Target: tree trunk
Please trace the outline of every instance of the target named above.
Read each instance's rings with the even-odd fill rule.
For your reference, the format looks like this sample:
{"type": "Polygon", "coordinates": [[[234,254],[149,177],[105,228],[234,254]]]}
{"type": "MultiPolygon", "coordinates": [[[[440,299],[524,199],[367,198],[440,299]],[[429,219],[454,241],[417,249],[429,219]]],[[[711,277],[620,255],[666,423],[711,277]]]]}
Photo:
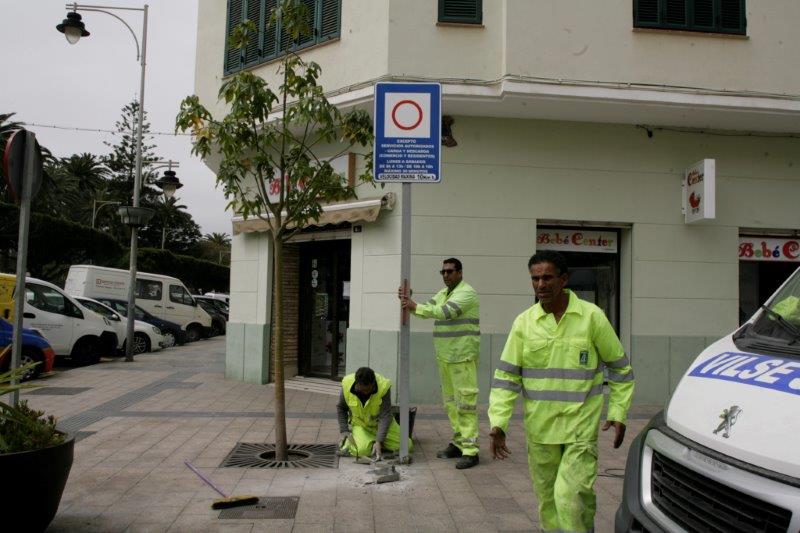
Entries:
{"type": "Polygon", "coordinates": [[[283,334],[283,304],[282,300],[283,286],[283,276],[282,261],[283,245],[282,238],[273,238],[274,262],[273,272],[274,286],[273,296],[274,322],[273,334],[274,338],[274,350],[273,355],[275,400],[274,405],[275,437],[276,460],[283,461],[288,459],[286,433],[284,373],[283,334]]]}
{"type": "Polygon", "coordinates": [[[166,229],[165,224],[166,223],[162,224],[162,228],[161,245],[161,250],[163,250],[165,245],[165,241],[166,229]]]}

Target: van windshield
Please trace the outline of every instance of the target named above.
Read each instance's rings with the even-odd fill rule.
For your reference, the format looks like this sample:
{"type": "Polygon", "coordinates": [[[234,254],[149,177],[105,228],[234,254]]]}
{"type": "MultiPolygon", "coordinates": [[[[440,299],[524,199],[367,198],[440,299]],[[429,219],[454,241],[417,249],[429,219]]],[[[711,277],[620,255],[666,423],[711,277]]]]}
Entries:
{"type": "Polygon", "coordinates": [[[771,354],[800,356],[800,268],[789,279],[765,304],[761,306],[761,311],[753,322],[747,324],[734,335],[734,341],[739,348],[747,351],[766,352],[771,354]]]}

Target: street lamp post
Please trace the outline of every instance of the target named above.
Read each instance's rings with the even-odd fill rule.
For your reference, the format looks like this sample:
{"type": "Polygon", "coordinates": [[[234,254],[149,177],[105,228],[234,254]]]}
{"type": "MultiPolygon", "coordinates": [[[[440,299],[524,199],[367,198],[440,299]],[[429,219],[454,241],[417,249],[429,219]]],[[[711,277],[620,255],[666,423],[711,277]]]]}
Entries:
{"type": "MultiPolygon", "coordinates": [[[[164,213],[167,213],[168,203],[178,189],[182,187],[183,185],[176,176],[176,172],[171,169],[179,167],[179,163],[170,160],[164,164],[152,168],[160,168],[164,166],[168,167],[163,177],[155,181],[155,185],[162,189],[164,197],[164,213]]],[[[164,250],[166,230],[166,218],[162,222],[162,228],[161,249],[164,250]]]]}
{"type": "Polygon", "coordinates": [[[94,230],[95,227],[96,215],[103,206],[108,205],[120,205],[121,202],[117,201],[102,201],[98,202],[95,198],[93,201],[92,220],[91,226],[94,230]]]}
{"type": "MultiPolygon", "coordinates": [[[[130,283],[128,297],[127,338],[132,340],[134,335],[135,305],[135,288],[137,261],[137,249],[138,229],[143,217],[139,218],[135,214],[139,208],[140,194],[142,179],[141,175],[142,165],[142,144],[147,36],[148,8],[147,3],[141,8],[111,6],[73,4],[66,4],[66,8],[71,10],[61,24],[56,26],[57,30],[63,33],[70,44],[76,44],[81,37],[87,37],[91,34],[86,30],[78,10],[92,12],[100,12],[114,17],[127,27],[134,39],[137,50],[137,59],[141,64],[138,115],[136,138],[135,178],[133,196],[133,210],[129,213],[135,217],[128,220],[131,230],[130,263],[130,283]],[[108,10],[121,11],[140,11],[143,15],[141,53],[138,39],[134,31],[126,21],[108,10]]],[[[129,341],[126,345],[126,352],[125,361],[133,361],[133,342],[129,341]]]]}

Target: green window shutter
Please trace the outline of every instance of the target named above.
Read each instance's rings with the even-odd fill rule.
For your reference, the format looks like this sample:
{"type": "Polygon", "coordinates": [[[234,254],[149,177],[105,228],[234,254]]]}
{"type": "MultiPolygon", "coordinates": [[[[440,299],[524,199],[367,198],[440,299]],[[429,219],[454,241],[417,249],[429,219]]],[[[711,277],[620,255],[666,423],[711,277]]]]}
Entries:
{"type": "Polygon", "coordinates": [[[691,24],[692,28],[697,30],[714,31],[714,22],[715,18],[714,7],[715,0],[693,0],[693,7],[691,24]]]}
{"type": "Polygon", "coordinates": [[[634,27],[655,27],[659,26],[661,19],[660,13],[659,0],[634,0],[634,27]]]}
{"type": "Polygon", "coordinates": [[[243,0],[228,0],[228,9],[226,30],[225,39],[225,50],[224,73],[229,74],[241,68],[241,52],[238,48],[230,47],[229,39],[235,27],[239,25],[243,19],[243,13],[244,5],[243,0]]]}
{"type": "Polygon", "coordinates": [[[307,27],[309,33],[300,35],[297,45],[298,48],[302,48],[315,43],[317,36],[317,28],[316,24],[317,18],[317,10],[318,0],[300,0],[301,3],[305,5],[306,11],[305,15],[307,27]]]}
{"type": "Polygon", "coordinates": [[[319,28],[320,29],[318,37],[322,41],[340,36],[341,20],[341,0],[321,0],[321,8],[319,28]]]}
{"type": "Polygon", "coordinates": [[[438,19],[439,22],[448,22],[472,24],[482,24],[482,0],[439,0],[438,19]]]}
{"type": "Polygon", "coordinates": [[[278,0],[265,0],[264,5],[264,15],[262,28],[261,32],[263,41],[263,59],[269,59],[274,58],[277,54],[278,47],[277,36],[277,21],[273,21],[273,13],[277,6],[278,0]]]}
{"type": "Polygon", "coordinates": [[[664,20],[667,26],[685,27],[687,23],[687,0],[665,0],[664,4],[664,20]]]}
{"type": "Polygon", "coordinates": [[[251,35],[244,51],[244,65],[250,65],[256,63],[261,59],[262,53],[262,47],[260,41],[262,22],[261,14],[262,0],[246,0],[245,13],[246,11],[246,19],[252,21],[257,32],[255,35],[251,35]]]}
{"type": "Polygon", "coordinates": [[[745,0],[720,0],[719,30],[726,33],[745,34],[746,30],[745,0]]]}

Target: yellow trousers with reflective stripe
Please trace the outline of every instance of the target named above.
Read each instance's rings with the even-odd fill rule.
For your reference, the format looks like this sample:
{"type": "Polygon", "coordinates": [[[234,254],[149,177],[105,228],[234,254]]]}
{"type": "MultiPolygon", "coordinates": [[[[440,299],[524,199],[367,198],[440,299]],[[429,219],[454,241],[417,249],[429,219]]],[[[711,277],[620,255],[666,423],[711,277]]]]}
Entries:
{"type": "MultiPolygon", "coordinates": [[[[353,457],[371,456],[372,452],[372,448],[376,438],[377,428],[370,428],[357,425],[353,425],[352,432],[353,442],[347,441],[344,446],[350,453],[353,457]]],[[[399,451],[400,445],[400,428],[398,423],[393,419],[382,445],[382,453],[399,451]]],[[[413,450],[413,444],[410,437],[408,440],[408,450],[410,454],[413,450]]]]}
{"type": "Polygon", "coordinates": [[[458,363],[438,362],[444,406],[451,424],[453,432],[453,442],[464,454],[469,456],[478,455],[478,432],[477,403],[478,390],[477,379],[477,368],[478,362],[477,359],[458,363]]]}
{"type": "Polygon", "coordinates": [[[539,444],[528,441],[528,460],[535,493],[539,504],[540,527],[544,531],[592,532],[596,507],[596,496],[593,488],[597,473],[597,441],[585,441],[563,444],[539,444]]]}

